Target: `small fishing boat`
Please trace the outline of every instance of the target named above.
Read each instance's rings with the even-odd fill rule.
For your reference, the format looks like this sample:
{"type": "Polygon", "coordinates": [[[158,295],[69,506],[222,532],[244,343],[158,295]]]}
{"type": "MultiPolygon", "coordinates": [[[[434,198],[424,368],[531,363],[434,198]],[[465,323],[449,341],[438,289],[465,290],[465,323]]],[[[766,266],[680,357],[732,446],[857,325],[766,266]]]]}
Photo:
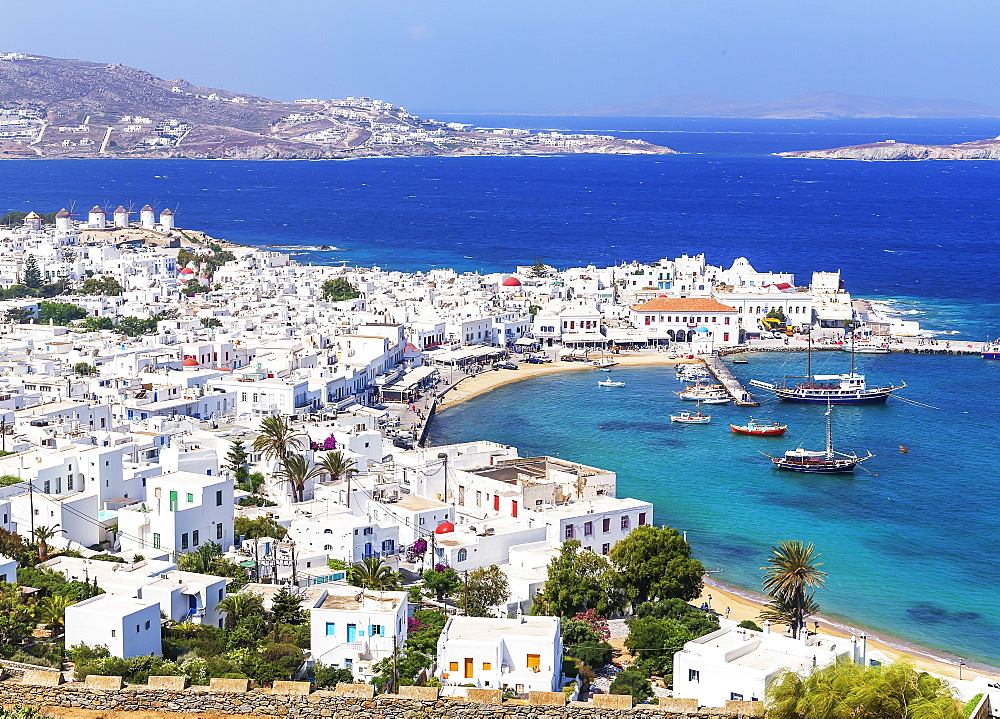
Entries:
{"type": "Polygon", "coordinates": [[[777,469],[782,470],[809,473],[831,474],[838,473],[852,473],[859,464],[875,456],[869,451],[867,456],[860,456],[855,453],[849,454],[833,450],[831,417],[832,411],[832,405],[828,404],[827,411],[826,448],[822,451],[816,451],[806,450],[800,447],[793,450],[786,451],[783,456],[777,457],[761,452],[770,459],[777,469]]]}
{"type": "Polygon", "coordinates": [[[1000,360],[1000,338],[990,341],[982,347],[981,356],[984,359],[1000,360]]]}
{"type": "Polygon", "coordinates": [[[727,396],[713,396],[711,397],[703,398],[699,400],[702,404],[721,405],[730,403],[730,398],[727,396]]]}
{"type": "Polygon", "coordinates": [[[600,369],[607,369],[614,366],[618,364],[618,362],[610,358],[600,358],[592,362],[593,366],[600,369]]]}
{"type": "Polygon", "coordinates": [[[745,357],[741,356],[735,356],[732,361],[735,364],[748,364],[749,360],[745,357]]]}
{"type": "Polygon", "coordinates": [[[777,422],[756,422],[752,418],[744,425],[730,425],[732,432],[739,434],[754,436],[783,436],[789,427],[786,425],[782,425],[777,422]]]}
{"type": "Polygon", "coordinates": [[[627,384],[623,381],[616,381],[609,378],[603,380],[599,380],[597,384],[602,387],[623,387],[627,384]]]}
{"type": "Polygon", "coordinates": [[[711,415],[702,414],[699,409],[699,411],[695,413],[687,412],[682,412],[676,415],[671,414],[670,416],[671,422],[686,424],[706,424],[711,422],[711,415]]]}

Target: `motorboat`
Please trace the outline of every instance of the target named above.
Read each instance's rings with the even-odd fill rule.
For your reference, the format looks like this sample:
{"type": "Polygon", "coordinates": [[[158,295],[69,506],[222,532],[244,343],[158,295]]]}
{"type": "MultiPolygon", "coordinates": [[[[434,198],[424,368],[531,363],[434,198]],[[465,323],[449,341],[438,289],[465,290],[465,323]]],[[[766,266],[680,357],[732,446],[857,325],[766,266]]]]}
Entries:
{"type": "Polygon", "coordinates": [[[627,384],[623,381],[616,381],[609,378],[603,380],[599,380],[597,384],[602,387],[623,387],[627,384]]]}
{"type": "Polygon", "coordinates": [[[789,427],[776,422],[766,422],[756,421],[751,418],[745,425],[730,424],[732,432],[739,434],[754,436],[783,436],[789,427]]]}
{"type": "Polygon", "coordinates": [[[688,412],[682,412],[676,415],[672,414],[670,416],[671,422],[686,424],[706,424],[711,422],[711,415],[702,414],[700,411],[694,413],[688,412]]]}

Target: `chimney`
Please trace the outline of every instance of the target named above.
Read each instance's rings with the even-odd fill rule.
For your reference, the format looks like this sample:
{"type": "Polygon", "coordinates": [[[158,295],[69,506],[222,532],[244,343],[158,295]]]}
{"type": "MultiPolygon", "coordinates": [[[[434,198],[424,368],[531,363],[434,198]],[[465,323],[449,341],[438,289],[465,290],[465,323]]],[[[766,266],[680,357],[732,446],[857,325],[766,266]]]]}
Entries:
{"type": "Polygon", "coordinates": [[[763,633],[766,634],[770,634],[771,632],[771,624],[769,620],[765,620],[763,624],[763,633]]]}

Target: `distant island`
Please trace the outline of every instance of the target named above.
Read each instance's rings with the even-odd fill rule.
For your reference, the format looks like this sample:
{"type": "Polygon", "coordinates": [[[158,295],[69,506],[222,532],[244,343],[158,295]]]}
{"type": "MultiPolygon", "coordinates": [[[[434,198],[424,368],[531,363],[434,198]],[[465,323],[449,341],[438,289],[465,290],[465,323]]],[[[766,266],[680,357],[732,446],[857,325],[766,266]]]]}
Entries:
{"type": "Polygon", "coordinates": [[[926,160],[1000,160],[1000,137],[952,145],[927,145],[897,142],[891,139],[881,142],[818,150],[794,151],[773,153],[781,157],[823,159],[843,159],[875,161],[926,160]]]}
{"type": "Polygon", "coordinates": [[[675,154],[674,150],[642,141],[603,135],[476,127],[421,118],[387,102],[360,96],[328,100],[306,99],[285,102],[219,89],[197,87],[182,79],[166,80],[132,67],[0,51],[0,158],[177,158],[259,160],[268,159],[339,159],[386,156],[533,155],[562,153],[633,154],[675,154]]]}
{"type": "Polygon", "coordinates": [[[911,118],[1000,118],[1000,108],[966,101],[905,98],[885,98],[835,93],[815,93],[768,102],[742,103],[726,98],[703,95],[677,95],[658,98],[643,102],[579,111],[570,114],[596,116],[696,117],[747,119],[844,119],[911,118]]]}

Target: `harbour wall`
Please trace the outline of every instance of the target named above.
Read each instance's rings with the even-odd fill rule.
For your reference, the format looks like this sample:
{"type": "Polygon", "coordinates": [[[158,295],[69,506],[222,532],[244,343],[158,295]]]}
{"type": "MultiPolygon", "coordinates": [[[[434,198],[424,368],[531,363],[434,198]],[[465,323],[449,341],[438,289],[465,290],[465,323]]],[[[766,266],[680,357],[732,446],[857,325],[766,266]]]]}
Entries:
{"type": "Polygon", "coordinates": [[[88,681],[61,684],[61,676],[56,672],[46,672],[44,677],[28,674],[22,679],[0,680],[0,705],[19,705],[124,712],[140,711],[186,713],[202,715],[229,714],[274,717],[294,716],[309,719],[449,719],[458,716],[492,717],[496,719],[652,719],[686,719],[697,716],[701,719],[733,719],[760,715],[761,702],[732,702],[728,708],[698,711],[683,700],[665,700],[662,705],[640,705],[632,708],[631,696],[599,695],[594,704],[575,702],[567,704],[564,693],[532,692],[527,700],[502,700],[498,690],[470,690],[468,699],[442,698],[435,687],[402,687],[400,695],[374,695],[372,685],[340,685],[333,691],[311,691],[309,683],[276,681],[274,689],[249,689],[247,680],[213,680],[211,687],[177,688],[174,680],[184,681],[181,677],[151,677],[149,685],[123,686],[120,677],[88,677],[88,681]],[[174,688],[157,688],[174,683],[174,688]]]}

